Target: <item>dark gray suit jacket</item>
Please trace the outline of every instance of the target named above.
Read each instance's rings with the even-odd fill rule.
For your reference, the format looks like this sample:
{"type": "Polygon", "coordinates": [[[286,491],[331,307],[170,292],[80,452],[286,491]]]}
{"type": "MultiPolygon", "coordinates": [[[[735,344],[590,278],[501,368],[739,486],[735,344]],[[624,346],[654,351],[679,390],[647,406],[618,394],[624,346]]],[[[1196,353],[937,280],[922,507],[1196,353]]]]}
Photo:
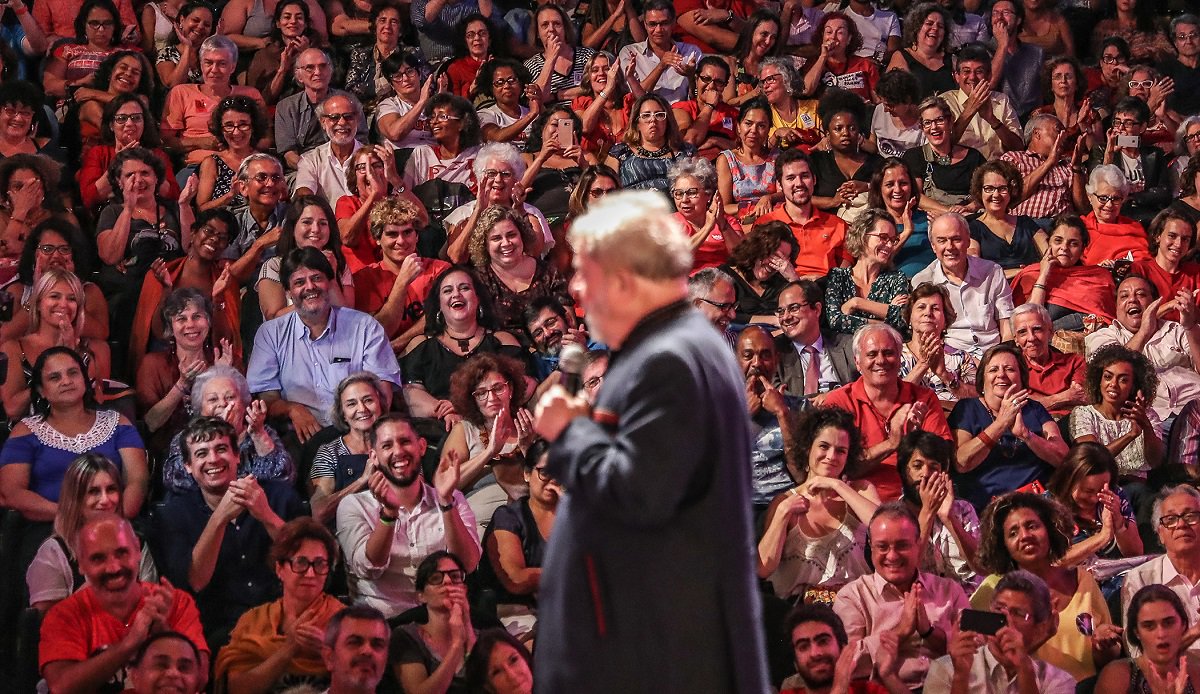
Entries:
{"type": "MultiPolygon", "coordinates": [[[[823,333],[824,353],[823,358],[829,359],[842,386],[856,380],[859,375],[854,364],[852,349],[852,335],[823,333]]],[[[804,382],[804,368],[800,357],[790,339],[781,334],[776,339],[776,345],[779,355],[779,380],[786,385],[786,394],[801,396],[811,394],[805,393],[804,382]]]]}
{"type": "Polygon", "coordinates": [[[682,301],[646,316],[611,360],[591,419],[574,419],[551,448],[548,470],[566,489],[547,551],[540,585],[536,691],[542,694],[582,693],[627,694],[764,693],[767,687],[760,600],[756,587],[750,495],[750,436],[741,374],[723,338],[701,314],[682,301]]]}

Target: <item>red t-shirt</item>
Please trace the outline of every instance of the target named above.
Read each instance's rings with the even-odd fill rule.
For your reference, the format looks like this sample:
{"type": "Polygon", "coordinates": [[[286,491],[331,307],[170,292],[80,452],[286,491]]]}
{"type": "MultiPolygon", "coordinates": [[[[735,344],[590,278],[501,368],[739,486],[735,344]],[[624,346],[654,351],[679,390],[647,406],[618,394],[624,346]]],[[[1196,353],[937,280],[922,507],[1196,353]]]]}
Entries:
{"type": "MultiPolygon", "coordinates": [[[[1200,264],[1193,262],[1182,262],[1176,272],[1170,273],[1160,267],[1154,259],[1136,261],[1132,264],[1131,273],[1143,276],[1153,283],[1158,292],[1160,297],[1172,297],[1180,290],[1185,290],[1193,293],[1200,288],[1200,264]]],[[[1179,315],[1177,310],[1173,309],[1163,316],[1164,319],[1178,321],[1179,315]]]]}
{"type": "MultiPolygon", "coordinates": [[[[1040,365],[1025,359],[1028,370],[1028,387],[1036,395],[1054,395],[1067,389],[1072,382],[1084,385],[1086,378],[1086,362],[1081,354],[1067,354],[1050,347],[1048,364],[1040,365]]],[[[1048,410],[1053,416],[1058,417],[1070,413],[1071,406],[1048,410]]]]}
{"type": "Polygon", "coordinates": [[[872,59],[859,56],[851,56],[845,65],[835,70],[831,61],[827,61],[825,70],[821,77],[819,93],[823,93],[825,87],[836,87],[853,92],[865,100],[870,101],[879,79],[879,68],[877,63],[872,59]]]}
{"type": "MultiPolygon", "coordinates": [[[[380,261],[362,268],[354,273],[355,299],[355,309],[372,314],[379,311],[385,303],[397,276],[380,261]]],[[[446,262],[434,259],[426,259],[423,271],[408,284],[405,296],[405,306],[400,327],[388,338],[395,338],[410,328],[424,315],[423,303],[429,292],[435,277],[450,265],[446,262]]]]}
{"type": "Polygon", "coordinates": [[[459,96],[467,98],[472,85],[475,80],[482,63],[469,55],[454,60],[449,64],[446,71],[449,81],[450,91],[459,96]]]}
{"type": "MultiPolygon", "coordinates": [[[[373,263],[377,262],[380,258],[380,252],[378,244],[368,230],[364,229],[358,236],[355,244],[351,245],[343,244],[343,250],[349,270],[354,273],[373,263]]],[[[356,196],[341,196],[336,202],[335,215],[336,220],[348,219],[358,212],[363,206],[363,201],[356,196]]]]}

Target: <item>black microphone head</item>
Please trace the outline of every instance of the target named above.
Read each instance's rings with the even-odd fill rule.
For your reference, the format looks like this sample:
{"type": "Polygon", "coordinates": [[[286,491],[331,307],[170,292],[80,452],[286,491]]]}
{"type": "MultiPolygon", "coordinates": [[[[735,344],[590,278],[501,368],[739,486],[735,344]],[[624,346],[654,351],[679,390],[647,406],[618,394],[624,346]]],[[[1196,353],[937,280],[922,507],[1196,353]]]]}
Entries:
{"type": "Polygon", "coordinates": [[[581,374],[586,360],[586,351],[574,342],[563,347],[559,356],[559,371],[562,372],[561,383],[571,394],[576,394],[582,386],[581,374]]]}

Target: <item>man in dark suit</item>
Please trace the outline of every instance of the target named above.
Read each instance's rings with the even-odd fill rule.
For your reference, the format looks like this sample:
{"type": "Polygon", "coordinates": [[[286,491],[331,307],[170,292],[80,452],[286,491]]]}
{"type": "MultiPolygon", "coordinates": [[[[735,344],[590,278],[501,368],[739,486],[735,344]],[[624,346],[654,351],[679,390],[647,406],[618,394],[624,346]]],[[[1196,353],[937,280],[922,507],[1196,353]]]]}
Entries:
{"type": "Polygon", "coordinates": [[[539,643],[536,656],[537,692],[554,692],[742,692],[761,694],[767,687],[750,509],[750,438],[742,377],[721,335],[688,303],[686,279],[692,263],[689,244],[661,196],[647,191],[611,194],[574,223],[568,237],[576,253],[572,291],[585,309],[591,334],[615,350],[593,406],[555,385],[537,406],[535,429],[553,443],[547,470],[566,490],[545,558],[539,598],[539,643]]]}
{"type": "Polygon", "coordinates": [[[789,284],[780,294],[776,311],[782,332],[777,338],[777,347],[779,354],[779,376],[787,394],[800,396],[829,391],[857,379],[849,334],[822,333],[820,319],[823,308],[824,291],[812,280],[801,280],[789,284]]]}

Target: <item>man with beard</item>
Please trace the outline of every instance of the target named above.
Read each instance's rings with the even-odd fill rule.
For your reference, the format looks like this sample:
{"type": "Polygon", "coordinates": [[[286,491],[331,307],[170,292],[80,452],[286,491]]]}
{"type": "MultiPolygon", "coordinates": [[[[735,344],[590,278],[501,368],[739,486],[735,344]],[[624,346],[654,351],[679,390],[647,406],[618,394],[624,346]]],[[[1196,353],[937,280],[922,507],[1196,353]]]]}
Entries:
{"type": "Polygon", "coordinates": [[[632,191],[607,195],[574,223],[567,237],[576,253],[572,292],[586,311],[592,335],[615,350],[594,404],[556,384],[538,402],[534,429],[552,444],[547,470],[566,489],[546,553],[538,601],[537,689],[541,692],[699,691],[763,693],[767,685],[750,505],[750,435],[744,401],[744,381],[721,336],[688,301],[687,278],[693,264],[690,242],[660,192],[632,191]]]}
{"type": "Polygon", "coordinates": [[[795,468],[795,461],[791,460],[792,416],[805,404],[805,400],[784,393],[784,389],[776,386],[775,381],[778,370],[778,355],[775,342],[766,330],[758,326],[749,326],[739,334],[735,351],[745,379],[745,391],[754,442],[751,452],[752,474],[752,500],[757,516],[764,511],[776,495],[795,486],[789,467],[795,468]]]}
{"type": "MultiPolygon", "coordinates": [[[[860,642],[863,654],[877,653],[883,638],[899,638],[897,674],[907,689],[921,689],[931,661],[946,654],[948,638],[961,611],[971,606],[957,581],[918,571],[923,548],[919,521],[905,502],[897,501],[883,504],[875,512],[869,525],[868,544],[873,573],[855,579],[838,591],[833,608],[842,620],[849,638],[860,642]]],[[[871,671],[870,658],[859,656],[855,670],[857,676],[869,676],[871,671]]]]}
{"type": "Polygon", "coordinates": [[[141,556],[141,545],[128,521],[114,514],[103,513],[88,519],[73,540],[79,569],[86,581],[84,587],[51,608],[42,622],[39,649],[40,672],[53,692],[96,691],[110,682],[123,683],[125,668],[149,635],[165,630],[181,632],[200,649],[200,671],[207,674],[210,655],[195,603],[187,592],[176,589],[165,579],[156,584],[137,581],[141,556]]]}
{"type": "Polygon", "coordinates": [[[322,694],[374,694],[379,683],[386,672],[390,637],[390,630],[383,614],[374,608],[364,605],[353,605],[340,610],[327,623],[322,651],[325,666],[330,674],[330,687],[322,694]]]}
{"type": "Polygon", "coordinates": [[[347,195],[351,195],[347,182],[347,165],[353,153],[363,146],[357,139],[359,122],[363,117],[362,107],[351,94],[336,94],[329,97],[315,110],[329,141],[303,154],[299,159],[293,189],[293,196],[316,195],[334,202],[347,195]]]}
{"type": "Polygon", "coordinates": [[[979,151],[987,160],[997,158],[1005,151],[1020,151],[1023,146],[1020,124],[1012,104],[1004,92],[992,91],[991,84],[993,57],[987,48],[980,43],[962,47],[955,59],[954,76],[959,88],[940,94],[956,118],[950,141],[979,151]]]}
{"type": "Polygon", "coordinates": [[[1161,297],[1152,283],[1138,275],[1129,275],[1117,286],[1116,319],[1112,324],[1085,337],[1085,351],[1088,359],[1102,346],[1115,343],[1142,354],[1151,362],[1158,377],[1158,386],[1151,407],[1163,422],[1181,411],[1189,402],[1200,399],[1200,375],[1196,371],[1196,365],[1200,363],[1200,327],[1197,323],[1196,301],[1191,292],[1180,290],[1175,296],[1161,297]],[[1160,319],[1161,310],[1171,306],[1179,310],[1179,322],[1160,319]]]}
{"type": "MultiPolygon", "coordinates": [[[[323,427],[330,425],[335,390],[343,378],[357,371],[369,371],[398,388],[401,384],[399,366],[382,326],[372,316],[349,308],[332,306],[329,296],[329,285],[335,275],[327,258],[316,248],[297,248],[281,261],[280,276],[295,310],[264,323],[257,332],[247,371],[247,380],[251,391],[267,403],[269,416],[289,418],[301,443],[305,442],[323,427]]],[[[384,409],[391,407],[389,397],[384,409]]]]}
{"type": "Polygon", "coordinates": [[[435,473],[432,486],[421,479],[421,460],[428,446],[408,421],[398,414],[385,414],[376,421],[371,430],[371,448],[368,459],[368,489],[344,498],[337,509],[337,536],[345,557],[351,594],[354,601],[377,609],[389,618],[421,604],[415,584],[416,567],[426,557],[439,549],[452,552],[463,561],[468,572],[474,570],[482,554],[475,517],[462,493],[456,489],[459,478],[459,462],[453,454],[444,456],[435,473]]]}
{"type": "Polygon", "coordinates": [[[728,274],[716,268],[706,268],[696,273],[688,278],[688,296],[692,303],[724,337],[732,347],[737,336],[729,327],[736,314],[738,306],[734,281],[728,274]]]}
{"type": "Polygon", "coordinates": [[[1026,303],[1014,309],[1012,316],[1014,340],[1022,352],[1022,358],[1028,369],[1028,386],[1034,400],[1040,402],[1055,417],[1067,416],[1073,407],[1087,402],[1084,386],[1086,378],[1086,363],[1082,355],[1064,353],[1052,347],[1050,343],[1054,331],[1051,318],[1045,307],[1039,304],[1026,303]]]}
{"type": "Polygon", "coordinates": [[[848,638],[841,620],[833,611],[822,605],[800,604],[789,614],[785,624],[785,630],[791,642],[797,673],[784,680],[780,694],[907,694],[911,691],[895,676],[898,637],[890,633],[880,634],[878,651],[869,654],[873,660],[879,682],[864,680],[852,680],[853,669],[861,650],[861,641],[848,648],[848,638]]]}
{"type": "Polygon", "coordinates": [[[279,593],[279,582],[271,567],[262,561],[283,523],[307,512],[290,483],[271,480],[257,480],[253,475],[237,478],[239,459],[236,432],[228,422],[218,417],[197,417],[180,434],[183,462],[199,487],[182,492],[170,491],[154,519],[150,537],[156,561],[164,576],[195,593],[208,643],[217,649],[224,645],[236,621],[249,609],[274,599],[279,593]]]}
{"type": "Polygon", "coordinates": [[[558,369],[559,355],[563,347],[569,344],[576,344],[585,350],[591,349],[586,329],[579,325],[573,314],[566,309],[560,301],[552,296],[545,296],[532,299],[524,313],[524,321],[531,346],[532,377],[541,381],[552,375],[558,369]]]}
{"type": "Polygon", "coordinates": [[[821,328],[824,292],[818,284],[810,280],[801,280],[790,284],[780,293],[775,313],[782,332],[776,340],[779,357],[780,378],[788,393],[795,395],[810,395],[826,392],[852,381],[857,377],[853,359],[850,336],[839,333],[824,333],[821,328]]]}
{"type": "Polygon", "coordinates": [[[822,280],[832,268],[847,265],[851,259],[845,248],[846,225],[843,220],[816,207],[812,200],[817,181],[807,154],[797,146],[784,151],[776,160],[775,171],[785,201],[769,213],[758,218],[758,224],[770,221],[781,221],[788,224],[798,245],[795,270],[801,279],[822,280]]]}
{"type": "MultiPolygon", "coordinates": [[[[309,48],[302,51],[295,59],[294,77],[303,88],[301,92],[280,100],[276,108],[274,130],[276,150],[282,155],[289,169],[296,169],[302,155],[328,142],[329,136],[315,116],[318,105],[322,103],[330,96],[340,95],[354,98],[349,93],[331,86],[333,68],[331,58],[323,49],[309,48]]],[[[356,135],[364,139],[369,129],[360,108],[356,135]]]]}

